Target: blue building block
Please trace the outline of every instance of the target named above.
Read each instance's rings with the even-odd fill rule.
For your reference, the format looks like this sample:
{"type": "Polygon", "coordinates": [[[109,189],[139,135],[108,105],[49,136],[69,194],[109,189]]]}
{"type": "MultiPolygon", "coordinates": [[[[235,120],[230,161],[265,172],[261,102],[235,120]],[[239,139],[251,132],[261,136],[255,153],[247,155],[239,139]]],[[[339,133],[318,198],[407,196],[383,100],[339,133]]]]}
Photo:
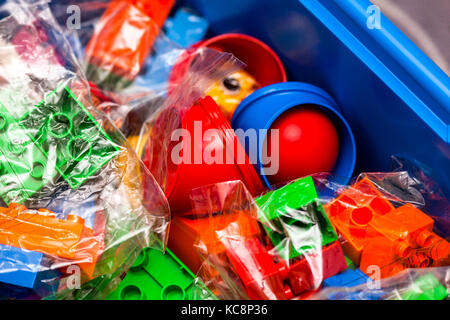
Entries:
{"type": "Polygon", "coordinates": [[[358,269],[355,270],[349,269],[330,278],[324,280],[323,284],[323,288],[332,287],[352,287],[360,285],[366,283],[370,279],[368,276],[358,269]]]}
{"type": "Polygon", "coordinates": [[[167,37],[174,42],[178,44],[183,48],[187,48],[200,41],[203,40],[209,27],[209,22],[205,19],[185,9],[181,8],[176,13],[174,17],[167,20],[164,26],[165,32],[167,37]]]}
{"type": "Polygon", "coordinates": [[[42,253],[27,250],[4,245],[0,245],[0,282],[11,284],[27,288],[33,288],[35,285],[38,272],[43,256],[42,253]]]}
{"type": "Polygon", "coordinates": [[[365,291],[347,292],[343,291],[339,292],[333,292],[327,295],[327,299],[330,300],[382,300],[386,293],[380,290],[376,290],[372,291],[365,291]]]}

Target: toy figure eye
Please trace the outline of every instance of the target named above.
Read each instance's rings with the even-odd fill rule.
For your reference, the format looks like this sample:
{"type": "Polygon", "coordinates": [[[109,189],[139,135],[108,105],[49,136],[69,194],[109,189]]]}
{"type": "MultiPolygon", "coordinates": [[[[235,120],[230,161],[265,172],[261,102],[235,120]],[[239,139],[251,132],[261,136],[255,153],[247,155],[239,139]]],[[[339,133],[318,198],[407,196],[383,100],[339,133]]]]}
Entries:
{"type": "Polygon", "coordinates": [[[228,77],[223,80],[223,84],[225,87],[227,89],[231,91],[236,91],[240,90],[240,83],[237,79],[230,77],[228,77]]]}

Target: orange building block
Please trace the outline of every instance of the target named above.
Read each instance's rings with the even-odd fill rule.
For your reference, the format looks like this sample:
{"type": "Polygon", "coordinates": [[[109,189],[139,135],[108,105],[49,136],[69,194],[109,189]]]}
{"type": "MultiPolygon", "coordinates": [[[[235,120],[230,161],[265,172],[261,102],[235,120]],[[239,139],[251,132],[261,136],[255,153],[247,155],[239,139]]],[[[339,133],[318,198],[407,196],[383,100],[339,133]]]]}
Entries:
{"type": "Polygon", "coordinates": [[[90,64],[107,70],[115,74],[131,80],[138,74],[146,58],[150,52],[154,42],[175,1],[175,0],[128,0],[124,1],[112,1],[103,15],[93,35],[86,48],[86,57],[90,64]]]}
{"type": "Polygon", "coordinates": [[[392,241],[398,241],[411,248],[426,247],[430,245],[433,241],[434,235],[433,231],[434,221],[433,219],[411,204],[407,204],[394,210],[383,216],[378,217],[368,224],[376,231],[392,241]]]}
{"type": "Polygon", "coordinates": [[[35,211],[29,210],[23,205],[13,203],[7,208],[0,208],[0,244],[2,244],[55,256],[72,260],[84,260],[87,262],[79,265],[88,275],[92,275],[96,261],[101,251],[102,240],[99,236],[95,237],[93,230],[85,227],[83,218],[73,215],[68,215],[66,220],[56,218],[54,213],[48,210],[42,209],[35,211]]]}
{"type": "Polygon", "coordinates": [[[435,258],[437,263],[448,260],[449,250],[448,243],[433,233],[434,220],[411,204],[407,204],[394,210],[383,216],[378,217],[369,223],[366,244],[361,259],[361,264],[360,268],[364,273],[371,266],[379,266],[382,278],[391,276],[407,268],[420,268],[432,266],[435,258]]]}
{"type": "Polygon", "coordinates": [[[343,192],[335,199],[324,206],[332,224],[337,230],[346,240],[342,245],[344,251],[355,264],[359,264],[366,237],[367,227],[371,221],[378,217],[386,214],[395,208],[390,201],[386,199],[373,183],[366,177],[355,184],[343,192]]]}
{"type": "Polygon", "coordinates": [[[183,217],[174,217],[171,222],[168,246],[174,253],[192,272],[196,273],[202,264],[202,260],[195,245],[200,244],[205,246],[204,250],[211,254],[217,254],[224,253],[225,249],[219,238],[219,234],[221,230],[227,230],[223,232],[226,236],[238,236],[244,238],[249,238],[260,234],[260,227],[255,219],[245,212],[235,212],[237,213],[222,214],[205,218],[190,219],[183,217]]]}
{"type": "Polygon", "coordinates": [[[396,243],[379,234],[374,236],[366,243],[361,257],[360,270],[375,280],[379,280],[377,277],[385,278],[395,274],[406,269],[403,263],[404,259],[407,258],[410,252],[398,252],[397,250],[396,243]],[[401,254],[408,254],[402,256],[401,254]]]}

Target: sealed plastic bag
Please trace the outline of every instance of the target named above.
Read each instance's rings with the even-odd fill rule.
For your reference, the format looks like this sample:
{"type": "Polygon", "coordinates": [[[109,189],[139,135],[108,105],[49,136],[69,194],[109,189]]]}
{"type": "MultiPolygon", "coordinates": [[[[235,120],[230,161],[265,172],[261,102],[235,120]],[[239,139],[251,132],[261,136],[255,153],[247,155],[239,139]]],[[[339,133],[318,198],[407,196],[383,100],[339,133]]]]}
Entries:
{"type": "MultiPolygon", "coordinates": [[[[215,103],[204,97],[206,91],[214,82],[241,67],[242,63],[230,54],[220,52],[206,48],[201,48],[182,55],[176,64],[176,72],[183,71],[179,73],[175,82],[170,82],[168,97],[164,102],[162,107],[148,117],[141,130],[136,145],[136,150],[142,150],[144,157],[144,162],[170,199],[169,190],[173,188],[174,180],[183,178],[174,176],[178,164],[192,164],[191,158],[185,162],[181,152],[190,157],[196,153],[189,148],[201,148],[202,144],[191,143],[190,139],[195,137],[198,132],[189,131],[194,125],[207,126],[220,130],[211,118],[220,120],[223,116],[215,103]],[[189,143],[189,146],[185,151],[174,149],[176,145],[184,142],[189,143]]],[[[189,202],[188,196],[191,189],[187,188],[186,192],[181,191],[184,205],[189,202]]],[[[197,139],[203,140],[203,136],[196,136],[197,139]]],[[[197,183],[200,183],[200,176],[197,183]]]]}
{"type": "Polygon", "coordinates": [[[160,188],[130,148],[123,136],[104,115],[93,107],[89,87],[67,42],[58,35],[62,33],[45,3],[8,2],[6,7],[11,14],[0,21],[1,69],[0,100],[0,133],[1,137],[0,152],[1,160],[0,195],[2,202],[0,210],[0,296],[7,298],[78,298],[82,297],[101,298],[117,285],[118,276],[126,270],[144,247],[153,246],[158,240],[165,244],[169,213],[167,202],[160,188]],[[145,180],[148,195],[143,199],[142,184],[145,180]]]}
{"type": "Polygon", "coordinates": [[[345,283],[339,283],[340,286],[329,286],[313,296],[309,299],[316,300],[444,300],[449,298],[450,294],[449,274],[450,270],[447,266],[442,268],[414,269],[408,269],[392,277],[377,281],[371,279],[367,279],[358,285],[359,278],[348,279],[353,280],[345,283]]]}
{"type": "Polygon", "coordinates": [[[434,214],[423,211],[427,208],[424,193],[414,187],[422,185],[417,178],[413,179],[406,171],[388,173],[375,173],[361,174],[350,187],[338,185],[325,174],[299,179],[255,199],[251,197],[240,182],[231,182],[213,185],[194,190],[191,197],[195,209],[191,217],[174,217],[169,244],[176,253],[184,251],[185,259],[195,266],[204,259],[198,275],[221,297],[235,299],[245,298],[256,299],[304,299],[326,287],[343,288],[379,281],[387,281],[408,269],[423,269],[431,272],[435,268],[441,268],[446,272],[450,266],[450,248],[448,234],[442,234],[435,226],[434,214]],[[180,230],[191,230],[182,236],[194,243],[195,249],[189,251],[176,234],[180,230]]]}

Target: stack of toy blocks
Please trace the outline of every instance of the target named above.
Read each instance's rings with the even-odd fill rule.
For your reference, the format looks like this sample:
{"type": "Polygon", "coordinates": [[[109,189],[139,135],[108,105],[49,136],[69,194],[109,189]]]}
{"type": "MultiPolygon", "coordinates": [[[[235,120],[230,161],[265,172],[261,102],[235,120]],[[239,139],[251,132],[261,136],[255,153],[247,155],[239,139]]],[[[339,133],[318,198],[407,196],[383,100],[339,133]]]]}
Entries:
{"type": "Polygon", "coordinates": [[[270,192],[255,200],[261,209],[261,221],[274,249],[277,254],[274,257],[276,261],[285,265],[287,269],[287,281],[292,289],[293,295],[299,295],[307,291],[314,290],[318,288],[323,280],[335,275],[346,269],[347,264],[335,231],[318,200],[318,196],[312,178],[308,177],[296,181],[280,189],[270,192]]]}
{"type": "Polygon", "coordinates": [[[211,215],[206,218],[197,217],[192,220],[188,215],[173,218],[169,240],[169,247],[193,270],[198,271],[202,261],[194,245],[201,243],[205,252],[218,258],[225,267],[231,269],[238,277],[249,299],[290,299],[319,288],[322,280],[337,274],[348,267],[335,231],[318,200],[317,193],[312,178],[308,177],[297,181],[281,189],[270,192],[256,200],[261,212],[257,219],[247,211],[236,211],[211,215]],[[260,228],[259,220],[264,228],[260,228]]]}
{"type": "MultiPolygon", "coordinates": [[[[74,215],[68,215],[66,220],[57,218],[55,213],[45,209],[29,210],[20,204],[33,197],[36,192],[43,192],[45,186],[61,176],[71,188],[76,189],[119,153],[119,149],[112,141],[88,111],[78,100],[66,85],[55,90],[41,102],[35,106],[17,102],[15,97],[8,97],[3,91],[0,106],[0,196],[10,208],[0,208],[0,261],[3,269],[0,278],[2,282],[34,289],[39,267],[44,254],[68,260],[78,261],[81,268],[89,278],[93,275],[96,262],[102,250],[102,237],[97,235],[93,230],[85,225],[84,219],[74,215]]],[[[44,192],[52,192],[50,187],[44,192]]]]}
{"type": "Polygon", "coordinates": [[[332,223],[345,240],[343,247],[344,251],[363,272],[375,276],[373,266],[379,266],[381,273],[381,277],[389,277],[409,267],[425,267],[435,265],[441,265],[448,262],[450,251],[449,243],[433,233],[434,220],[411,204],[407,204],[397,208],[387,199],[369,179],[365,177],[349,188],[345,190],[335,199],[325,206],[332,223]]]}
{"type": "Polygon", "coordinates": [[[116,290],[107,297],[108,300],[190,300],[217,299],[195,276],[168,248],[165,254],[157,249],[145,248],[139,256],[130,270],[120,284],[118,289],[116,290]]]}

